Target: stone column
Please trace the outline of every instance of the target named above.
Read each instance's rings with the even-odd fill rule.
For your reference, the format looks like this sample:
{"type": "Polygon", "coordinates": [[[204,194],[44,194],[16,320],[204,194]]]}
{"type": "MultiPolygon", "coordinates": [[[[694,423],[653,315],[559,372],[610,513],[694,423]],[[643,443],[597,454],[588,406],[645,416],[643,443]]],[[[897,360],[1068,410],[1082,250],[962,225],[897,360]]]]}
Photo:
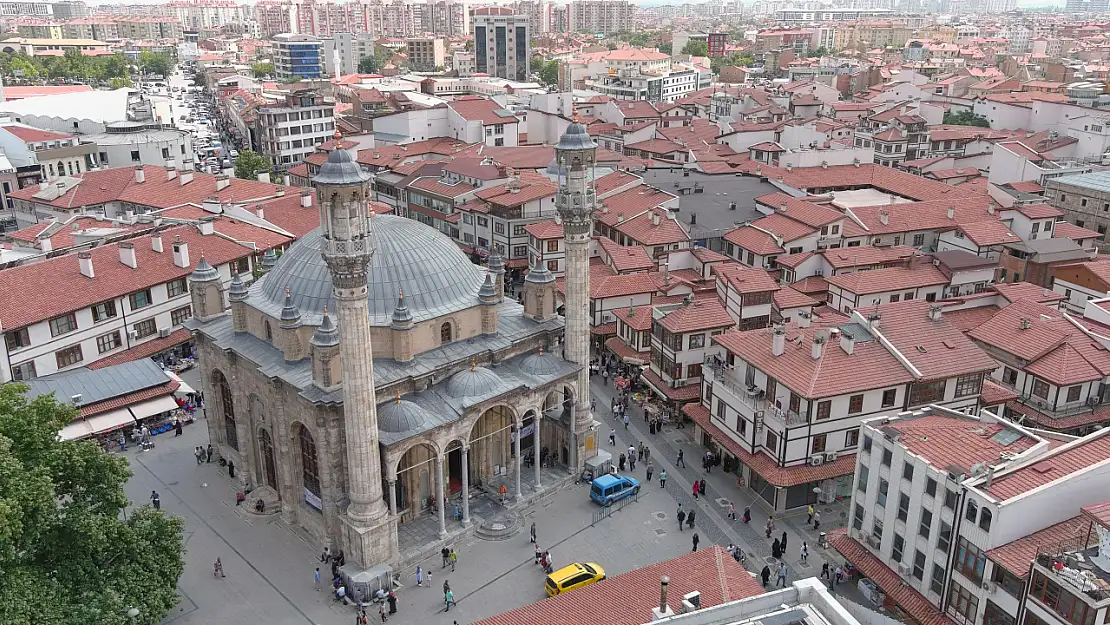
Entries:
{"type": "Polygon", "coordinates": [[[443,456],[437,453],[435,460],[436,480],[436,491],[435,495],[437,503],[439,524],[439,538],[445,538],[447,534],[445,520],[445,511],[446,503],[444,499],[444,485],[443,462],[443,456]]]}
{"type": "Polygon", "coordinates": [[[462,510],[463,517],[462,522],[464,526],[468,527],[470,523],[469,484],[469,467],[468,465],[469,445],[463,445],[461,450],[462,510]]]}
{"type": "Polygon", "coordinates": [[[396,484],[398,479],[395,474],[388,477],[389,499],[389,511],[391,515],[396,515],[397,513],[396,484]]]}
{"type": "Polygon", "coordinates": [[[534,419],[533,451],[534,461],[534,478],[535,483],[534,490],[538,492],[542,488],[541,483],[541,462],[540,457],[541,449],[540,438],[541,422],[540,415],[542,412],[542,407],[537,410],[534,419]]]}
{"type": "Polygon", "coordinates": [[[515,478],[515,498],[518,502],[524,499],[521,487],[521,475],[523,467],[521,450],[522,428],[522,421],[518,420],[516,426],[514,445],[516,465],[515,478]]]}

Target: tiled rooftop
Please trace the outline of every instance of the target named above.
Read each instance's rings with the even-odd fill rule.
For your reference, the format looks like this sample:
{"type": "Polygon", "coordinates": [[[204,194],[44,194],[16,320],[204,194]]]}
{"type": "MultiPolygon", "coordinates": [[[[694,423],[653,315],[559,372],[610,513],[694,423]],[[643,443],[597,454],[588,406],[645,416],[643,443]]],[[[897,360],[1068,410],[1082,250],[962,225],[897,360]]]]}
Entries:
{"type": "Polygon", "coordinates": [[[1110,429],[1102,429],[1073,442],[1057,448],[1024,465],[1004,472],[995,476],[990,487],[982,488],[991,496],[1002,501],[1012,499],[1035,489],[1040,488],[1093,466],[1110,462],[1110,429]]]}
{"type": "Polygon", "coordinates": [[[986,423],[972,417],[959,417],[947,414],[930,414],[918,417],[904,417],[891,421],[887,426],[871,425],[885,432],[893,430],[899,434],[898,443],[912,453],[925,459],[934,467],[942,471],[950,467],[959,467],[968,473],[972,466],[979,463],[997,463],[1000,453],[1007,452],[1018,454],[1028,450],[1040,441],[1002,423],[986,423]],[[1012,433],[1011,437],[999,436],[1000,431],[1012,433]]]}

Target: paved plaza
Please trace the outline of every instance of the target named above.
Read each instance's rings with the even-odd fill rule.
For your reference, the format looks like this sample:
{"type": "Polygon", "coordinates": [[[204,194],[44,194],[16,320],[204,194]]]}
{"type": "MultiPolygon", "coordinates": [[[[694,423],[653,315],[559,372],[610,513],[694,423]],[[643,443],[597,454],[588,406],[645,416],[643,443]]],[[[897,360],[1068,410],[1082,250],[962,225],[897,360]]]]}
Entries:
{"type": "MultiPolygon", "coordinates": [[[[618,427],[618,450],[644,437],[652,448],[656,474],[664,467],[670,476],[665,491],[657,483],[645,484],[639,499],[594,524],[594,513],[600,509],[589,500],[587,484],[569,486],[517,511],[524,515],[524,530],[505,540],[484,540],[469,532],[452,543],[459,556],[457,571],[444,574],[437,555],[421,562],[432,575],[423,588],[415,587],[414,566],[400,572],[399,611],[390,621],[400,624],[469,622],[543,599],[543,574],[534,561],[526,527],[536,521],[541,547],[551,550],[557,567],[573,561],[594,561],[614,575],[689,552],[693,531],[699,532],[701,545],[740,543],[749,554],[748,569],[758,571],[771,554],[761,529],[767,513],[754,505],[752,526],[726,520],[727,497],[735,497],[738,512],[747,501],[731,476],[714,473],[706,477],[699,467],[676,468],[672,465],[679,446],[694,460],[702,453],[689,439],[692,429],[673,430],[649,439],[634,420],[629,431],[618,427]],[[695,505],[698,512],[695,530],[678,531],[675,515],[679,501],[687,511],[695,505]],[[709,482],[709,496],[695,503],[690,494],[691,480],[704,477],[709,482]],[[459,606],[443,614],[442,582],[449,579],[459,606]]],[[[141,453],[126,451],[136,476],[127,484],[128,494],[138,506],[148,502],[151,489],[160,492],[163,509],[186,519],[186,567],[179,584],[183,602],[165,622],[183,625],[211,625],[260,622],[277,625],[351,623],[354,609],[333,602],[325,590],[315,591],[312,574],[321,545],[309,544],[275,515],[260,517],[235,509],[233,483],[216,462],[197,467],[192,448],[208,442],[208,423],[203,419],[185,428],[183,437],[158,436],[156,449],[141,453]],[[217,556],[222,560],[227,578],[214,579],[211,567],[217,556]]],[[[825,552],[816,547],[816,535],[806,527],[802,516],[778,521],[778,535],[786,528],[791,540],[786,559],[793,577],[819,574],[825,552]],[[797,552],[802,540],[810,542],[809,565],[800,564],[797,552]]],[[[604,443],[614,422],[608,410],[608,388],[595,384],[604,443]]],[[[822,529],[840,527],[840,507],[828,507],[822,529]]],[[[644,463],[630,474],[643,481],[644,463]]]]}

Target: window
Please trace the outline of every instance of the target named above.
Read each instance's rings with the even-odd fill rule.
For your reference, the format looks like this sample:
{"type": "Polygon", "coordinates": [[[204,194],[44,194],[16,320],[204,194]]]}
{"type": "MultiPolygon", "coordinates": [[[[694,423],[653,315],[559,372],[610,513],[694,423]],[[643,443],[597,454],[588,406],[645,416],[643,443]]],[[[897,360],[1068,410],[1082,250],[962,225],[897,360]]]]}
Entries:
{"type": "Polygon", "coordinates": [[[980,513],[979,524],[980,529],[985,531],[989,531],[991,527],[993,514],[989,509],[983,508],[980,513]]]}
{"type": "Polygon", "coordinates": [[[926,508],[922,508],[919,524],[919,535],[927,539],[931,535],[932,512],[926,508]]]}
{"type": "Polygon", "coordinates": [[[992,580],[1001,588],[1016,598],[1020,596],[1025,586],[1025,581],[1009,572],[1002,566],[995,564],[992,568],[992,580]]]}
{"type": "Polygon", "coordinates": [[[895,405],[897,390],[895,389],[891,389],[883,391],[882,402],[882,407],[885,408],[893,407],[895,405]]]}
{"type": "Polygon", "coordinates": [[[906,522],[908,518],[908,511],[910,504],[910,497],[904,493],[900,493],[899,501],[899,505],[897,513],[897,519],[901,521],[906,522]]]}
{"type": "Polygon", "coordinates": [[[894,294],[890,296],[890,302],[893,303],[900,301],[900,295],[898,294],[894,294]]]}
{"type": "Polygon", "coordinates": [[[239,449],[235,416],[233,397],[229,384],[223,374],[217,371],[214,375],[220,398],[223,412],[225,431],[225,436],[230,447],[238,451],[239,449]]]}
{"type": "Polygon", "coordinates": [[[1067,402],[1074,402],[1079,401],[1081,394],[1082,387],[1078,385],[1067,388],[1067,402]]]}
{"type": "Polygon", "coordinates": [[[61,350],[55,353],[57,366],[60,369],[79,363],[83,360],[82,350],[80,345],[77,345],[61,350]]]}
{"type": "Polygon", "coordinates": [[[911,384],[909,403],[912,407],[924,404],[933,403],[943,400],[946,383],[945,379],[929,382],[917,383],[911,384]]]}
{"type": "Polygon", "coordinates": [[[879,483],[879,491],[877,501],[878,504],[885,507],[887,500],[889,485],[888,481],[884,478],[880,478],[879,483]]]}
{"type": "Polygon", "coordinates": [[[191,309],[188,305],[171,311],[171,325],[176,327],[191,317],[191,309]]]}
{"type": "Polygon", "coordinates": [[[12,372],[12,380],[17,382],[29,380],[36,377],[36,371],[34,361],[32,360],[13,366],[11,370],[12,372]]]}
{"type": "Polygon", "coordinates": [[[965,515],[966,520],[972,523],[975,523],[978,513],[978,507],[977,503],[973,500],[969,499],[966,504],[965,515]]]}
{"type": "Polygon", "coordinates": [[[557,239],[547,241],[546,251],[550,252],[554,252],[558,251],[559,243],[559,239],[557,239]]]}
{"type": "Polygon", "coordinates": [[[696,334],[689,337],[689,348],[694,349],[703,348],[705,341],[705,334],[696,334]]]}
{"type": "Polygon", "coordinates": [[[1032,394],[1043,399],[1047,399],[1049,392],[1049,386],[1045,381],[1034,378],[1032,389],[1032,394]]]}
{"type": "Polygon", "coordinates": [[[441,345],[442,344],[450,343],[452,340],[452,330],[450,322],[446,322],[441,325],[440,334],[441,345]]]}
{"type": "Polygon", "coordinates": [[[924,245],[924,234],[921,233],[913,235],[913,247],[919,247],[924,245]]]}
{"type": "Polygon", "coordinates": [[[982,583],[985,565],[985,553],[976,546],[971,544],[966,538],[960,538],[955,559],[955,564],[956,570],[977,584],[982,583]]]}
{"type": "Polygon", "coordinates": [[[826,447],[826,440],[827,436],[825,433],[813,435],[812,444],[812,449],[813,453],[817,453],[824,452],[826,447]]]}
{"type": "Polygon", "coordinates": [[[1035,598],[1046,607],[1054,611],[1065,620],[1078,625],[1088,625],[1093,622],[1095,609],[1089,606],[1070,591],[1062,587],[1039,572],[1034,572],[1030,595],[1035,598]]]}
{"type": "Polygon", "coordinates": [[[167,147],[163,147],[162,150],[162,158],[165,159],[169,159],[171,154],[169,148],[167,147]]]}
{"type": "Polygon", "coordinates": [[[558,260],[549,260],[546,264],[549,271],[556,272],[558,271],[558,260]]]}
{"type": "Polygon", "coordinates": [[[872,440],[870,436],[865,435],[863,439],[863,451],[870,452],[872,448],[872,440]]]}
{"type": "Polygon", "coordinates": [[[1002,379],[1003,383],[1013,386],[1016,385],[1017,379],[1017,371],[1009,367],[1004,367],[1003,375],[1002,379]]]}
{"type": "Polygon", "coordinates": [[[855,507],[853,517],[853,528],[858,530],[863,528],[862,527],[864,516],[864,510],[861,504],[856,504],[855,507]]]}
{"type": "Polygon", "coordinates": [[[511,257],[516,258],[520,258],[528,256],[528,249],[526,245],[520,245],[518,246],[513,246],[512,251],[511,257]]]}
{"type": "Polygon", "coordinates": [[[915,550],[913,569],[913,577],[919,580],[923,580],[924,574],[924,569],[926,562],[926,557],[924,553],[919,550],[915,550]]]}
{"type": "Polygon", "coordinates": [[[12,331],[5,334],[6,345],[9,352],[15,351],[21,349],[30,345],[29,332],[27,328],[23,328],[18,330],[12,331]]]}
{"type": "Polygon", "coordinates": [[[976,620],[978,599],[975,594],[968,590],[958,583],[954,582],[949,593],[949,611],[957,614],[961,616],[969,623],[974,623],[976,620]]]}
{"type": "Polygon", "coordinates": [[[893,540],[892,554],[891,556],[892,560],[898,563],[901,563],[903,558],[904,552],[905,541],[902,536],[895,533],[893,540]]]}
{"type": "Polygon", "coordinates": [[[943,589],[945,571],[944,567],[934,562],[932,572],[930,584],[930,590],[937,595],[942,595],[943,589]]]}
{"type": "Polygon", "coordinates": [[[311,433],[306,427],[302,426],[299,439],[300,445],[303,484],[305,489],[318,497],[322,497],[321,492],[316,446],[311,433]]]}
{"type": "Polygon", "coordinates": [[[132,150],[131,153],[131,158],[132,162],[139,162],[140,160],[140,154],[138,150],[132,150]]]}
{"type": "Polygon", "coordinates": [[[117,348],[122,344],[120,332],[118,330],[110,333],[97,337],[97,341],[98,353],[102,354],[117,348]]]}
{"type": "Polygon", "coordinates": [[[776,434],[768,429],[766,435],[765,444],[767,448],[773,452],[777,452],[777,438],[776,434]]]}
{"type": "Polygon", "coordinates": [[[982,388],[983,374],[972,374],[958,377],[956,381],[955,397],[962,397],[979,394],[982,388]]]}
{"type": "Polygon", "coordinates": [[[933,477],[928,477],[926,481],[926,486],[925,491],[927,495],[935,497],[937,486],[937,482],[933,477]]]}
{"type": "Polygon", "coordinates": [[[111,300],[92,306],[92,314],[94,323],[98,323],[107,319],[113,318],[117,316],[116,304],[114,300],[111,300]]]}
{"type": "Polygon", "coordinates": [[[882,522],[877,516],[873,521],[872,534],[873,538],[881,545],[883,535],[884,527],[882,522]]]}
{"type": "Polygon", "coordinates": [[[857,446],[859,438],[859,428],[854,428],[847,431],[845,435],[845,447],[853,447],[857,446]]]}
{"type": "Polygon", "coordinates": [[[185,278],[181,278],[167,283],[167,288],[168,296],[172,298],[187,293],[187,282],[185,278]]]}
{"type": "Polygon", "coordinates": [[[882,464],[890,468],[892,460],[892,451],[889,449],[884,449],[882,457],[882,464]]]}
{"type": "Polygon", "coordinates": [[[816,420],[821,420],[828,419],[831,414],[831,400],[825,400],[818,403],[816,411],[816,420]]]}
{"type": "Polygon", "coordinates": [[[494,232],[497,234],[505,234],[505,224],[500,221],[494,221],[494,232]]]}
{"type": "Polygon", "coordinates": [[[954,511],[955,511],[957,503],[958,496],[956,492],[950,489],[946,489],[944,506],[954,511]]]}
{"type": "Polygon", "coordinates": [[[854,414],[859,413],[863,411],[863,403],[864,395],[860,394],[851,396],[849,400],[849,414],[854,414]]]}
{"type": "Polygon", "coordinates": [[[941,522],[938,543],[938,549],[945,553],[948,553],[950,546],[952,531],[951,525],[943,519],[941,522]]]}
{"type": "Polygon", "coordinates": [[[133,329],[137,339],[139,339],[147,337],[157,333],[156,319],[149,319],[144,321],[134,324],[133,329]]]}
{"type": "Polygon", "coordinates": [[[149,289],[136,292],[129,295],[129,302],[131,310],[135,310],[143,308],[152,304],[151,293],[149,289]]]}
{"type": "Polygon", "coordinates": [[[49,323],[51,334],[54,337],[77,330],[77,324],[75,315],[71,313],[51,319],[49,323]]]}
{"type": "Polygon", "coordinates": [[[869,476],[869,468],[865,465],[861,464],[858,473],[857,489],[862,493],[866,493],[869,476]]]}

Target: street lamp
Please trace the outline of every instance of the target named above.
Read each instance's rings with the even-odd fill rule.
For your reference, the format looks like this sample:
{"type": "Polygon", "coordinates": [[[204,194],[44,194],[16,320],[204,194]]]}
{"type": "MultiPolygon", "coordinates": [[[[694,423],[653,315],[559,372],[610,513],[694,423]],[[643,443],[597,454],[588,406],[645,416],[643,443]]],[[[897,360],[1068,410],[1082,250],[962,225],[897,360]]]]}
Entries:
{"type": "Polygon", "coordinates": [[[140,612],[137,608],[131,606],[126,613],[127,617],[131,620],[132,624],[134,624],[137,617],[139,616],[140,612]]]}

